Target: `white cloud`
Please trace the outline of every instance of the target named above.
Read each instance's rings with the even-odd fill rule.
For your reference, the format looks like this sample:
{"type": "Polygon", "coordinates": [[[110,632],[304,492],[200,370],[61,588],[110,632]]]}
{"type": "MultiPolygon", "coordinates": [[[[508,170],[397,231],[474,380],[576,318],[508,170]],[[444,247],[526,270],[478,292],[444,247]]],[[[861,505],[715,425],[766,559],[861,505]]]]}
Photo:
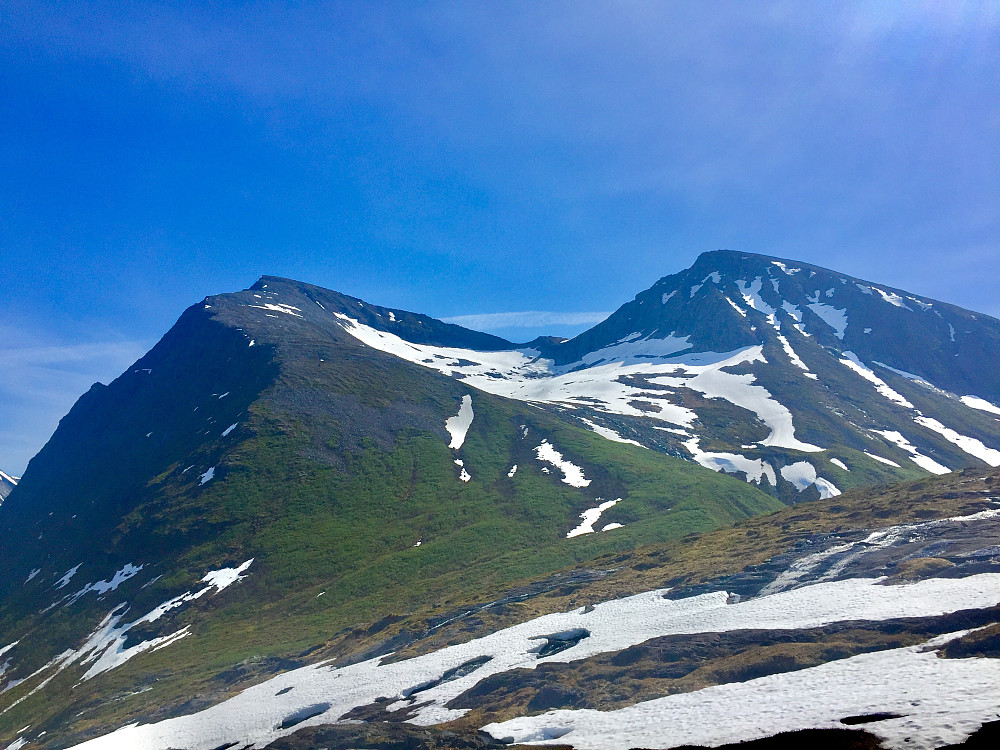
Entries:
{"type": "Polygon", "coordinates": [[[509,328],[538,328],[562,325],[586,325],[599,323],[609,316],[610,312],[564,312],[542,311],[523,311],[466,315],[443,318],[444,322],[460,325],[471,329],[488,331],[509,328]]]}

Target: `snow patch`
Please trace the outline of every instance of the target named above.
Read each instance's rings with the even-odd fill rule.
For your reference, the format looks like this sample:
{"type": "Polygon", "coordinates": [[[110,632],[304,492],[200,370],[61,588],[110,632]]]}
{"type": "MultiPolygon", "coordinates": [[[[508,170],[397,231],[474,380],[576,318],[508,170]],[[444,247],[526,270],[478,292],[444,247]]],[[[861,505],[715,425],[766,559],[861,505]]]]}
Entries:
{"type": "MultiPolygon", "coordinates": [[[[806,305],[812,311],[834,330],[834,335],[843,341],[844,338],[848,323],[847,308],[839,309],[824,303],[819,303],[818,301],[806,305]]],[[[817,299],[819,294],[817,291],[817,299]]]]}
{"type": "Polygon", "coordinates": [[[228,436],[238,425],[238,423],[233,423],[221,433],[221,436],[224,437],[228,436]]]}
{"type": "Polygon", "coordinates": [[[818,379],[816,375],[810,372],[807,366],[794,350],[786,337],[778,332],[777,337],[792,364],[805,372],[806,376],[814,379],[818,379]]]}
{"type": "Polygon", "coordinates": [[[903,302],[903,298],[899,295],[893,292],[888,292],[877,287],[872,287],[873,290],[881,296],[884,301],[894,306],[912,311],[912,309],[903,302]]]}
{"type": "Polygon", "coordinates": [[[887,465],[897,468],[902,468],[899,464],[891,460],[866,451],[864,455],[869,456],[868,457],[887,465]]]}
{"type": "Polygon", "coordinates": [[[896,391],[890,387],[862,362],[858,358],[852,351],[845,351],[840,362],[874,385],[876,389],[882,396],[899,405],[910,409],[914,408],[913,404],[896,391]]]}
{"type": "Polygon", "coordinates": [[[210,481],[214,478],[215,474],[215,466],[208,469],[203,473],[199,476],[199,485],[203,485],[210,481]]]}
{"type": "Polygon", "coordinates": [[[265,303],[262,305],[248,305],[249,307],[267,310],[269,311],[278,312],[302,318],[301,309],[284,303],[265,303]]]}
{"type": "Polygon", "coordinates": [[[75,566],[68,571],[54,584],[54,588],[61,589],[65,587],[73,577],[81,566],[83,564],[81,563],[75,566]]]}
{"type": "Polygon", "coordinates": [[[765,476],[773,487],[777,485],[777,479],[773,467],[762,459],[752,459],[740,454],[702,451],[699,446],[700,438],[693,437],[683,443],[684,447],[691,453],[694,459],[699,465],[717,472],[724,472],[732,474],[744,473],[747,477],[746,481],[760,484],[765,476]]]}
{"type": "Polygon", "coordinates": [[[727,296],[725,298],[728,303],[743,317],[747,317],[747,312],[743,309],[738,306],[734,301],[727,296]]]}
{"type": "Polygon", "coordinates": [[[846,471],[851,471],[844,462],[837,458],[831,458],[829,462],[846,471]]]}
{"type": "Polygon", "coordinates": [[[471,474],[467,470],[464,465],[464,461],[460,459],[456,459],[454,462],[460,469],[459,479],[463,482],[469,482],[472,478],[471,474]]]}
{"type": "Polygon", "coordinates": [[[571,486],[581,488],[589,486],[592,481],[585,478],[583,470],[569,461],[564,459],[561,453],[554,448],[547,440],[543,440],[541,444],[535,449],[537,459],[555,466],[563,473],[563,482],[571,486]]]}
{"type": "Polygon", "coordinates": [[[1000,408],[992,403],[976,396],[971,395],[961,396],[961,402],[971,408],[995,414],[1000,416],[1000,408]]]}
{"type": "MultiPolygon", "coordinates": [[[[581,524],[567,533],[565,538],[571,538],[585,534],[594,533],[593,525],[598,521],[603,512],[609,509],[621,501],[621,497],[614,500],[601,502],[597,507],[588,509],[579,515],[582,520],[581,524]]],[[[596,499],[601,500],[601,498],[596,499]]]]}
{"type": "Polygon", "coordinates": [[[472,399],[470,394],[467,394],[462,397],[460,408],[458,414],[447,419],[445,423],[446,429],[451,436],[451,440],[448,447],[452,449],[460,449],[464,443],[468,431],[472,423],[474,417],[474,413],[472,407],[472,399]]]}
{"type": "Polygon", "coordinates": [[[103,595],[109,591],[114,591],[123,583],[136,575],[143,569],[144,565],[135,566],[131,563],[126,563],[120,570],[116,571],[109,581],[100,580],[94,583],[89,583],[69,597],[69,599],[66,604],[67,606],[72,604],[89,592],[95,592],[99,595],[103,595]]]}
{"type": "Polygon", "coordinates": [[[800,461],[782,467],[780,472],[782,477],[794,485],[800,493],[810,486],[815,485],[820,494],[821,499],[826,499],[840,495],[841,491],[831,482],[821,477],[817,477],[816,469],[810,462],[800,461]]]}
{"type": "Polygon", "coordinates": [[[905,451],[911,454],[911,460],[925,470],[938,475],[949,473],[951,470],[928,456],[921,454],[899,431],[879,430],[872,430],[876,433],[905,451]]]}
{"type": "Polygon", "coordinates": [[[738,280],[735,282],[740,291],[743,298],[748,306],[768,316],[775,314],[775,309],[765,302],[759,293],[762,287],[762,276],[757,276],[753,282],[748,283],[744,280],[738,280]]]}
{"type": "Polygon", "coordinates": [[[783,272],[787,275],[792,275],[800,272],[803,270],[800,268],[788,268],[784,263],[777,261],[771,261],[772,265],[776,266],[783,272]]]}
{"type": "Polygon", "coordinates": [[[663,293],[661,297],[661,303],[666,304],[672,297],[676,295],[677,291],[678,290],[674,290],[669,293],[663,293]]]}
{"type": "Polygon", "coordinates": [[[913,421],[938,433],[968,454],[978,458],[992,467],[1000,466],[1000,451],[986,446],[977,439],[962,435],[954,430],[945,426],[937,420],[924,416],[916,416],[913,421]]]}
{"type": "Polygon", "coordinates": [[[636,445],[640,447],[647,448],[641,443],[631,439],[624,438],[612,429],[599,425],[584,417],[580,417],[580,420],[594,432],[609,440],[620,443],[636,445]]]}

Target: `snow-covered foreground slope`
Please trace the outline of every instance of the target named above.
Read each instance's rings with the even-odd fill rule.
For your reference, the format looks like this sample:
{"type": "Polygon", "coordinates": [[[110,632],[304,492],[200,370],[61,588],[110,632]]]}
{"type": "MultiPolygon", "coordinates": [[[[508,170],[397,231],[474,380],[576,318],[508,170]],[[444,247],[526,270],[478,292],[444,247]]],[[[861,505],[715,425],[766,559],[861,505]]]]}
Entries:
{"type": "Polygon", "coordinates": [[[1000,679],[1000,660],[988,658],[940,659],[933,647],[946,644],[948,636],[921,645],[861,655],[794,672],[772,675],[745,682],[731,683],[649,701],[614,711],[564,710],[487,725],[484,730],[495,736],[520,743],[570,745],[579,750],[627,750],[632,747],[667,748],[682,745],[718,745],[755,739],[793,730],[843,728],[842,718],[889,713],[898,717],[866,724],[865,728],[882,739],[886,747],[926,750],[963,741],[986,721],[995,720],[1000,679]]]}
{"type": "MultiPolygon", "coordinates": [[[[466,711],[446,708],[447,703],[487,677],[516,668],[533,668],[549,661],[566,662],[620,650],[658,636],[755,629],[803,629],[844,621],[936,616],[962,609],[982,609],[1000,602],[1000,574],[982,574],[959,579],[928,579],[908,585],[883,585],[882,579],[851,579],[817,584],[733,604],[724,590],[676,601],[664,598],[665,591],[657,590],[563,613],[547,615],[456,646],[411,659],[388,663],[379,658],[340,668],[332,664],[321,664],[287,672],[200,713],[146,725],[132,725],[79,746],[88,750],[152,750],[178,747],[207,750],[233,743],[258,747],[299,727],[335,722],[352,709],[374,703],[377,698],[395,698],[389,709],[413,705],[413,723],[430,726],[463,716],[466,711]],[[572,645],[547,657],[538,653],[553,642],[572,645]]],[[[726,701],[732,696],[751,705],[769,684],[799,696],[788,712],[775,702],[769,711],[756,710],[724,721],[727,740],[771,734],[790,725],[839,719],[847,711],[888,700],[893,705],[905,696],[927,698],[934,679],[1000,687],[1000,663],[971,659],[928,672],[924,667],[932,662],[912,650],[888,651],[862,662],[837,662],[818,673],[808,670],[758,685],[747,683],[716,693],[701,691],[684,698],[708,716],[731,712],[726,701]],[[842,696],[825,711],[793,712],[810,691],[819,706],[827,692],[838,693],[866,663],[885,670],[897,665],[914,677],[907,685],[885,686],[864,697],[842,696]]],[[[940,710],[911,715],[908,736],[921,736],[919,747],[929,746],[947,721],[952,737],[973,731],[996,709],[982,703],[952,703],[937,699],[940,710]],[[959,709],[964,721],[941,717],[959,709]]],[[[517,735],[523,741],[556,738],[576,720],[597,722],[590,713],[562,714],[518,720],[488,730],[497,736],[517,735]]],[[[614,714],[607,714],[609,722],[580,725],[578,736],[568,740],[586,747],[590,733],[606,742],[603,732],[620,735],[613,747],[644,744],[647,735],[615,730],[614,714]]],[[[630,709],[641,723],[649,723],[648,711],[657,715],[658,705],[630,709]]],[[[630,726],[633,714],[626,713],[620,727],[630,726]]],[[[657,720],[670,722],[669,711],[657,720]]]]}

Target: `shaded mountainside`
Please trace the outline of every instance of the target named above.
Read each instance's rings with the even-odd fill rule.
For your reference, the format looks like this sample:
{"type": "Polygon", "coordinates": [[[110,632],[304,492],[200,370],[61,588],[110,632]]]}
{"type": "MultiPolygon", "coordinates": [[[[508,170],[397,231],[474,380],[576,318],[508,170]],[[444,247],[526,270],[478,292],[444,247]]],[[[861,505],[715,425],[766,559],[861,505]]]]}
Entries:
{"type": "MultiPolygon", "coordinates": [[[[526,742],[542,730],[531,723],[549,708],[628,709],[633,702],[779,676],[867,658],[920,667],[919,645],[946,632],[995,623],[999,487],[986,467],[1000,461],[1000,423],[987,376],[942,378],[934,364],[953,351],[925,346],[927,364],[896,358],[887,332],[865,349],[866,307],[888,327],[893,310],[920,317],[918,331],[995,355],[993,319],[823,271],[757,256],[709,252],[687,272],[666,278],[594,329],[568,342],[541,338],[527,346],[287,279],[264,277],[248,290],[208,298],[190,309],[149,353],[108,386],[96,385],[76,403],[0,510],[0,740],[61,749],[91,739],[90,748],[263,746],[300,730],[317,742],[486,747],[509,735],[477,733],[484,725],[523,720],[509,736],[526,742]],[[314,728],[340,718],[418,723],[428,727],[323,731],[314,728]],[[918,596],[858,580],[877,574],[922,587],[918,596]],[[800,592],[827,585],[832,598],[826,611],[800,592]],[[873,496],[872,485],[905,478],[920,480],[873,496]],[[963,466],[966,473],[927,476],[963,466]]],[[[981,643],[951,647],[985,654],[981,643]]]]}

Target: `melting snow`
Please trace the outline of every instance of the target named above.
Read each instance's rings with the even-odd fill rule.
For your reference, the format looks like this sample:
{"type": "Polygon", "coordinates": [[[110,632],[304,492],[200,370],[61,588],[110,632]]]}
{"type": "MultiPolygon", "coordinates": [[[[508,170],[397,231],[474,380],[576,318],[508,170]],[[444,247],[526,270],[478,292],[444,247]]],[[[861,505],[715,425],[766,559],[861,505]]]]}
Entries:
{"type": "Polygon", "coordinates": [[[995,414],[1000,415],[1000,408],[990,402],[976,396],[970,395],[962,396],[960,400],[967,406],[971,408],[995,414]]]}
{"type": "Polygon", "coordinates": [[[777,337],[782,345],[792,364],[804,371],[806,377],[818,380],[818,376],[810,372],[807,366],[794,350],[786,337],[778,332],[777,337]]]}
{"type": "Polygon", "coordinates": [[[839,360],[841,363],[851,369],[862,377],[875,385],[877,391],[886,398],[901,406],[908,408],[914,408],[913,404],[896,391],[890,387],[876,375],[872,370],[862,363],[854,353],[850,351],[842,352],[843,358],[839,360]]]}
{"type": "Polygon", "coordinates": [[[59,589],[64,588],[76,573],[83,563],[79,563],[68,571],[54,584],[54,588],[59,589]]]}
{"type": "Polygon", "coordinates": [[[902,468],[899,464],[887,458],[882,457],[868,452],[864,452],[865,455],[875,460],[887,465],[897,468],[902,468]]]}
{"type": "Polygon", "coordinates": [[[746,474],[747,482],[754,482],[760,485],[763,477],[768,479],[772,486],[777,486],[777,480],[775,472],[772,466],[761,459],[751,459],[740,454],[702,451],[699,447],[700,438],[693,437],[683,443],[698,464],[717,472],[721,471],[733,474],[742,473],[746,474]]]}
{"type": "Polygon", "coordinates": [[[673,333],[662,338],[654,338],[650,337],[640,338],[641,333],[633,333],[610,346],[585,354],[580,361],[583,365],[595,365],[603,362],[616,361],[626,364],[634,364],[660,358],[666,358],[685,350],[690,349],[689,336],[677,337],[673,333]]]}
{"type": "MultiPolygon", "coordinates": [[[[603,512],[609,509],[621,501],[621,497],[616,499],[602,502],[596,507],[588,509],[579,515],[582,520],[581,524],[567,533],[565,538],[571,538],[585,534],[594,533],[593,525],[598,521],[603,512]]],[[[620,527],[619,523],[616,527],[620,527]]]]}
{"type": "Polygon", "coordinates": [[[471,395],[467,394],[462,397],[460,408],[458,414],[447,419],[445,423],[446,429],[452,437],[448,447],[454,449],[460,449],[464,443],[468,431],[472,423],[474,417],[471,395]]]}
{"type": "Polygon", "coordinates": [[[840,495],[840,490],[831,482],[821,477],[817,477],[816,469],[811,463],[804,461],[799,461],[781,468],[781,476],[795,486],[799,492],[814,484],[819,491],[821,499],[826,499],[840,495]]]}
{"type": "Polygon", "coordinates": [[[885,740],[887,747],[923,750],[960,742],[986,722],[996,718],[995,690],[1000,681],[1000,661],[991,658],[943,659],[920,645],[870,653],[829,662],[818,666],[664,697],[610,711],[576,710],[551,711],[541,716],[518,718],[483,728],[496,737],[512,737],[515,743],[568,744],[580,750],[626,750],[631,747],[713,746],[756,739],[782,732],[816,728],[843,728],[842,717],[887,712],[902,717],[864,725],[866,730],[885,740]]]}
{"type": "Polygon", "coordinates": [[[727,296],[725,298],[728,303],[743,317],[747,317],[747,312],[738,306],[734,301],[727,296]]]}
{"type": "Polygon", "coordinates": [[[808,337],[810,335],[805,332],[803,321],[803,315],[798,306],[786,301],[782,301],[782,309],[795,321],[793,325],[799,332],[808,337]]]}
{"type": "MultiPolygon", "coordinates": [[[[728,593],[720,591],[678,600],[664,599],[664,589],[597,604],[593,608],[546,615],[483,637],[414,658],[385,664],[380,657],[337,669],[328,663],[307,666],[278,675],[202,712],[148,724],[133,724],[77,746],[81,750],[166,750],[173,747],[206,750],[228,744],[261,746],[300,728],[333,722],[355,707],[369,705],[381,696],[399,696],[389,710],[418,703],[412,723],[425,726],[460,718],[466,711],[444,708],[447,703],[485,678],[517,668],[532,669],[547,662],[569,662],[626,648],[657,636],[752,629],[801,629],[848,621],[935,616],[959,610],[991,607],[1000,595],[1000,574],[982,574],[961,579],[929,579],[905,586],[879,586],[884,579],[852,579],[818,584],[727,605],[728,593]],[[550,637],[583,636],[573,647],[539,659],[538,650],[550,637]],[[293,727],[281,728],[283,719],[319,702],[330,707],[293,727]],[[490,656],[480,667],[450,681],[438,681],[444,673],[490,656]],[[414,696],[413,687],[438,682],[414,696]]],[[[888,689],[907,685],[909,681],[871,669],[862,669],[850,679],[817,679],[816,684],[849,700],[858,700],[857,679],[868,679],[888,689]]],[[[706,732],[721,722],[746,727],[748,714],[735,711],[723,700],[694,712],[706,732]]],[[[1000,677],[1000,661],[985,659],[942,660],[931,653],[926,661],[969,677],[968,665],[990,662],[992,687],[1000,677]]],[[[495,737],[513,734],[510,726],[556,726],[550,713],[488,727],[495,737]]],[[[995,691],[970,679],[970,696],[975,688],[981,700],[995,713],[995,691]]],[[[773,697],[763,702],[782,714],[803,715],[773,697]]],[[[816,672],[802,670],[764,678],[784,680],[816,672]]],[[[787,699],[810,697],[806,687],[799,686],[787,699]]],[[[611,712],[588,711],[573,714],[610,718],[611,712]]],[[[732,684],[733,690],[752,689],[757,681],[732,684]]],[[[955,694],[957,712],[966,696],[964,688],[955,694]]],[[[940,690],[941,679],[931,681],[944,700],[951,690],[940,690]]],[[[705,691],[670,697],[676,699],[706,695],[705,691]]],[[[678,736],[660,726],[657,737],[678,736]]],[[[631,746],[644,743],[621,731],[631,746]]],[[[822,696],[813,695],[813,707],[825,705],[822,696]]],[[[849,658],[829,663],[834,666],[854,663],[849,658]]],[[[836,720],[856,711],[836,712],[836,720]]],[[[666,712],[662,721],[672,721],[673,714],[666,712]]],[[[763,683],[780,687],[784,682],[763,683]]]]}
{"type": "MultiPolygon", "coordinates": [[[[834,335],[843,341],[848,322],[847,313],[847,308],[839,309],[827,304],[821,303],[817,301],[807,305],[812,311],[834,330],[834,335]]],[[[818,299],[819,294],[817,291],[816,295],[818,299]]]]}
{"type": "Polygon", "coordinates": [[[662,294],[661,299],[661,304],[666,304],[668,300],[670,300],[678,292],[675,289],[673,292],[667,293],[662,294]]]}
{"type": "MultiPolygon", "coordinates": [[[[41,572],[41,568],[35,568],[30,571],[28,576],[24,582],[25,585],[32,580],[41,572]]],[[[0,651],[0,655],[2,655],[3,651],[0,651]]]]}
{"type": "Polygon", "coordinates": [[[136,575],[143,569],[144,565],[135,566],[131,563],[126,563],[120,570],[116,571],[111,580],[107,581],[101,580],[94,583],[89,583],[81,589],[70,596],[67,605],[71,605],[84,595],[92,591],[102,595],[109,591],[114,591],[123,583],[136,575]]]}
{"type": "Polygon", "coordinates": [[[301,309],[287,304],[281,303],[276,304],[272,303],[265,303],[262,305],[247,305],[250,307],[288,314],[293,316],[302,318],[301,309]]]}
{"type": "Polygon", "coordinates": [[[954,430],[945,426],[935,419],[924,416],[916,416],[913,421],[938,433],[968,454],[973,456],[993,467],[1000,466],[1000,451],[987,447],[977,439],[962,435],[954,430]]]}
{"type": "Polygon", "coordinates": [[[880,435],[890,442],[896,445],[905,451],[911,454],[911,460],[925,470],[938,475],[949,473],[951,470],[928,456],[921,454],[899,431],[877,430],[873,431],[880,435]]]}
{"type": "Polygon", "coordinates": [[[873,363],[896,374],[909,380],[927,385],[931,385],[927,380],[915,374],[896,368],[877,360],[873,360],[873,363]]]}
{"type": "Polygon", "coordinates": [[[459,479],[463,482],[469,482],[472,478],[471,474],[467,470],[464,465],[464,461],[460,459],[456,459],[454,462],[460,469],[459,479]]]}
{"type": "Polygon", "coordinates": [[[877,287],[872,287],[872,289],[880,295],[884,301],[889,303],[897,307],[903,308],[912,311],[912,309],[903,302],[903,298],[899,295],[895,293],[885,291],[877,287]]]}
{"type": "Polygon", "coordinates": [[[238,425],[238,423],[234,423],[221,433],[221,436],[224,437],[228,436],[238,425]]]}
{"type": "Polygon", "coordinates": [[[580,417],[580,420],[590,428],[594,432],[609,440],[616,442],[635,445],[640,447],[647,448],[641,443],[631,439],[624,438],[612,429],[599,425],[584,417],[580,417]]]}
{"type": "Polygon", "coordinates": [[[583,470],[579,467],[564,459],[561,453],[554,448],[547,440],[543,440],[541,444],[535,449],[537,459],[548,463],[559,469],[563,474],[563,482],[571,486],[581,488],[589,486],[591,480],[585,478],[583,470]]]}
{"type": "Polygon", "coordinates": [[[695,411],[669,401],[669,391],[650,396],[640,383],[628,383],[632,376],[654,376],[656,384],[691,389],[710,398],[722,398],[754,412],[773,432],[762,444],[815,452],[822,449],[795,440],[791,413],[762,387],[753,385],[753,374],[738,375],[724,372],[724,368],[754,361],[765,362],[760,345],[726,353],[694,353],[667,358],[679,349],[688,348],[687,337],[637,340],[630,336],[605,349],[588,354],[582,361],[554,369],[551,360],[542,359],[535,350],[485,352],[412,344],[392,334],[375,330],[338,313],[346,331],[365,344],[443,373],[463,378],[466,383],[488,392],[524,401],[552,403],[570,407],[585,406],[628,416],[651,418],[650,414],[630,404],[638,395],[660,408],[653,418],[688,428],[697,416],[695,411]],[[618,356],[620,361],[594,363],[618,356]]]}
{"type": "Polygon", "coordinates": [[[687,366],[681,371],[694,377],[656,377],[653,381],[659,384],[690,388],[710,398],[720,398],[754,412],[771,430],[771,434],[760,443],[764,445],[789,448],[808,452],[817,452],[824,449],[795,439],[791,413],[785,406],[774,400],[764,387],[752,385],[756,378],[751,374],[739,375],[723,372],[722,368],[744,362],[765,361],[760,345],[741,350],[722,362],[703,367],[687,366]]]}
{"type": "Polygon", "coordinates": [[[738,287],[745,302],[752,308],[768,316],[775,314],[775,309],[765,302],[759,293],[762,287],[762,276],[757,276],[754,281],[748,284],[745,280],[738,280],[735,282],[738,287]]]}
{"type": "Polygon", "coordinates": [[[507,474],[508,478],[512,478],[515,474],[517,470],[517,464],[514,464],[511,468],[507,474]]]}
{"type": "Polygon", "coordinates": [[[771,261],[772,264],[776,266],[787,275],[792,275],[796,273],[801,272],[802,268],[788,268],[784,263],[777,261],[771,261]]]}
{"type": "Polygon", "coordinates": [[[208,585],[195,592],[187,592],[164,602],[138,619],[131,622],[118,625],[128,610],[127,602],[120,604],[107,615],[79,649],[69,649],[58,655],[26,679],[30,679],[47,671],[52,672],[30,691],[5,708],[5,712],[45,687],[56,675],[75,663],[92,665],[82,677],[81,682],[119,666],[140,653],[165,647],[190,634],[187,627],[170,634],[139,643],[128,648],[124,647],[128,631],[137,626],[155,622],[168,612],[186,603],[200,598],[214,589],[219,592],[245,577],[241,575],[254,560],[250,559],[236,568],[226,568],[209,572],[200,580],[208,585]]]}
{"type": "Polygon", "coordinates": [[[846,471],[851,471],[840,459],[834,458],[830,458],[830,462],[835,465],[846,471]]]}
{"type": "Polygon", "coordinates": [[[715,284],[719,284],[721,281],[721,275],[717,272],[712,272],[702,280],[702,282],[696,285],[692,286],[690,293],[690,298],[693,298],[698,291],[710,280],[715,284]]]}
{"type": "Polygon", "coordinates": [[[215,472],[215,466],[211,467],[199,476],[199,485],[203,485],[210,481],[214,478],[215,472]]]}

